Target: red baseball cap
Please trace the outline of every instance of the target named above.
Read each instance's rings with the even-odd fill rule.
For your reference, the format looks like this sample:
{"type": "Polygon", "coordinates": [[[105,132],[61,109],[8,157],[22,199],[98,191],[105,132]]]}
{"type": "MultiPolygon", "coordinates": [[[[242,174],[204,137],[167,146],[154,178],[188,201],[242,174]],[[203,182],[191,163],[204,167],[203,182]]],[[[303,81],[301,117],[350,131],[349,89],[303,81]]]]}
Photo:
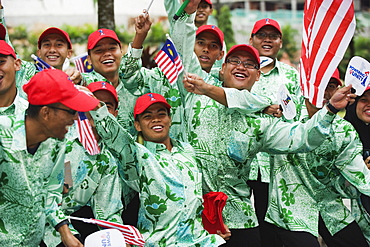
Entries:
{"type": "Polygon", "coordinates": [[[276,28],[282,36],[282,34],[281,29],[279,23],[276,21],[272,19],[268,18],[265,18],[260,20],[255,23],[252,32],[252,34],[256,34],[262,27],[267,26],[272,26],[276,28]]]}
{"type": "Polygon", "coordinates": [[[14,57],[14,59],[18,59],[17,58],[13,48],[8,44],[4,41],[6,40],[0,40],[0,54],[5,55],[10,55],[14,57]]]}
{"type": "Polygon", "coordinates": [[[29,103],[33,105],[47,105],[55,103],[61,103],[66,106],[74,110],[82,112],[86,112],[92,110],[99,104],[99,100],[95,98],[90,96],[83,92],[78,90],[73,83],[69,79],[67,74],[60,70],[56,69],[45,69],[33,76],[28,83],[23,86],[24,93],[27,93],[29,103]]]}
{"type": "Polygon", "coordinates": [[[72,44],[69,36],[68,33],[63,30],[60,29],[55,27],[53,27],[46,29],[39,37],[38,42],[38,46],[39,50],[41,47],[41,43],[44,38],[48,35],[51,34],[58,34],[62,36],[67,42],[68,44],[68,48],[71,49],[72,49],[72,44]]]}
{"type": "Polygon", "coordinates": [[[112,95],[116,101],[117,105],[119,103],[116,89],[110,83],[103,81],[96,81],[98,82],[94,82],[88,85],[87,88],[93,93],[100,90],[104,90],[107,91],[112,94],[112,95]]]}
{"type": "Polygon", "coordinates": [[[5,40],[6,32],[6,30],[3,24],[0,23],[0,40],[5,40]]]}
{"type": "Polygon", "coordinates": [[[136,103],[134,107],[134,118],[136,118],[136,116],[144,112],[147,108],[153,104],[158,103],[162,103],[166,106],[169,111],[171,107],[167,102],[166,100],[162,95],[155,93],[148,93],[139,97],[136,101],[136,103]]]}
{"type": "Polygon", "coordinates": [[[96,31],[95,31],[89,35],[88,39],[87,48],[89,50],[93,49],[95,46],[101,39],[106,38],[111,38],[118,42],[121,48],[121,43],[117,35],[113,30],[107,29],[100,29],[96,31]]]}
{"type": "Polygon", "coordinates": [[[220,42],[222,48],[224,41],[224,34],[217,26],[213,25],[203,25],[199,27],[196,32],[196,36],[203,32],[209,32],[215,34],[218,38],[220,42]]]}
{"type": "Polygon", "coordinates": [[[206,2],[210,5],[211,5],[212,8],[212,4],[211,0],[201,0],[206,2]]]}
{"type": "Polygon", "coordinates": [[[259,67],[260,63],[260,58],[258,50],[252,46],[247,44],[241,44],[237,45],[234,45],[228,52],[225,60],[233,53],[237,51],[245,51],[249,53],[254,57],[258,64],[259,67]]]}
{"type": "Polygon", "coordinates": [[[342,86],[342,83],[340,79],[339,71],[340,70],[336,69],[331,77],[332,78],[336,80],[338,84],[338,86],[342,86]]]}

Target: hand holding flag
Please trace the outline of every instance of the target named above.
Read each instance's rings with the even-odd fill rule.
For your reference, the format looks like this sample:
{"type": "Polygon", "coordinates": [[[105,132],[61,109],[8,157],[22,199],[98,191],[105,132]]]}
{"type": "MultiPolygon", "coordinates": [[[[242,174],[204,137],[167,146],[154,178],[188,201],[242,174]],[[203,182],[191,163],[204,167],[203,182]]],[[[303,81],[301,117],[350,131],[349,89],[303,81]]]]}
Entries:
{"type": "Polygon", "coordinates": [[[77,56],[70,59],[75,65],[78,71],[82,73],[88,73],[93,71],[93,66],[89,63],[87,59],[88,55],[87,53],[83,53],[83,54],[77,56]]]}

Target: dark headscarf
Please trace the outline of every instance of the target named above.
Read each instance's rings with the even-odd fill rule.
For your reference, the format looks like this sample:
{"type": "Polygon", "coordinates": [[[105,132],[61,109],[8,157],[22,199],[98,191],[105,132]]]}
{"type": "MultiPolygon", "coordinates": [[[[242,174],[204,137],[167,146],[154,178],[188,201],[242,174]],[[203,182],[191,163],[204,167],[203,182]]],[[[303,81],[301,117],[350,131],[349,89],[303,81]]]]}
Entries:
{"type": "Polygon", "coordinates": [[[363,149],[366,150],[370,150],[370,124],[366,124],[361,120],[357,117],[356,110],[357,104],[359,100],[362,96],[360,96],[356,98],[355,103],[354,103],[346,108],[346,114],[344,118],[345,119],[351,123],[354,127],[359,135],[361,141],[363,145],[363,149]]]}

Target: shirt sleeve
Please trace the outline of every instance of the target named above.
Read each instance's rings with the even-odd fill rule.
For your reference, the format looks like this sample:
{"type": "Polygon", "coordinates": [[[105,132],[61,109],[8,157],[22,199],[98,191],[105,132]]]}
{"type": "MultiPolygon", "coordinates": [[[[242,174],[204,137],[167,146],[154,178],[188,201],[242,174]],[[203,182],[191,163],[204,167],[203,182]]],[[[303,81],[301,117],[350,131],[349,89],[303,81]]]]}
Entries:
{"type": "Polygon", "coordinates": [[[66,217],[58,205],[60,205],[62,201],[62,194],[64,182],[64,168],[65,150],[65,146],[61,143],[58,147],[52,150],[52,152],[56,153],[55,164],[52,171],[47,184],[47,188],[48,192],[47,196],[45,210],[46,208],[46,213],[47,221],[54,227],[63,221],[67,219],[66,217]]]}
{"type": "Polygon", "coordinates": [[[248,114],[260,111],[264,109],[268,106],[272,104],[271,100],[269,98],[257,95],[252,93],[247,90],[240,90],[233,88],[223,88],[226,95],[226,99],[228,106],[229,109],[236,109],[240,112],[244,114],[248,114]]]}
{"type": "Polygon", "coordinates": [[[258,152],[262,151],[274,154],[295,153],[299,153],[311,151],[320,145],[330,133],[331,129],[331,124],[335,117],[335,114],[328,112],[326,108],[323,108],[318,112],[309,120],[305,123],[296,122],[294,123],[287,123],[275,118],[255,118],[250,120],[250,125],[246,132],[233,131],[231,135],[228,147],[228,152],[229,156],[239,162],[244,162],[248,159],[253,157],[258,152]]]}

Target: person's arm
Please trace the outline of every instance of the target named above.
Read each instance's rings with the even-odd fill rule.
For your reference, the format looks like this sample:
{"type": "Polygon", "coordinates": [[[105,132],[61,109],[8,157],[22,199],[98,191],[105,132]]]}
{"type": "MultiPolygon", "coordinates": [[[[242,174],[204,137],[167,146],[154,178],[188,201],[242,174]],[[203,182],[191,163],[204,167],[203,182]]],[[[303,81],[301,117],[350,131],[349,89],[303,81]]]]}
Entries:
{"type": "MultiPolygon", "coordinates": [[[[336,115],[326,107],[319,111],[309,120],[304,124],[299,122],[291,123],[283,122],[276,118],[250,118],[250,123],[246,131],[242,133],[237,131],[232,132],[231,138],[228,148],[228,155],[239,162],[244,162],[255,155],[258,152],[262,151],[274,154],[295,153],[311,151],[320,145],[331,132],[331,124],[336,115]]],[[[354,100],[355,95],[350,93],[351,85],[338,90],[331,99],[330,101],[334,108],[338,109],[343,109],[349,102],[354,100]]]]}

